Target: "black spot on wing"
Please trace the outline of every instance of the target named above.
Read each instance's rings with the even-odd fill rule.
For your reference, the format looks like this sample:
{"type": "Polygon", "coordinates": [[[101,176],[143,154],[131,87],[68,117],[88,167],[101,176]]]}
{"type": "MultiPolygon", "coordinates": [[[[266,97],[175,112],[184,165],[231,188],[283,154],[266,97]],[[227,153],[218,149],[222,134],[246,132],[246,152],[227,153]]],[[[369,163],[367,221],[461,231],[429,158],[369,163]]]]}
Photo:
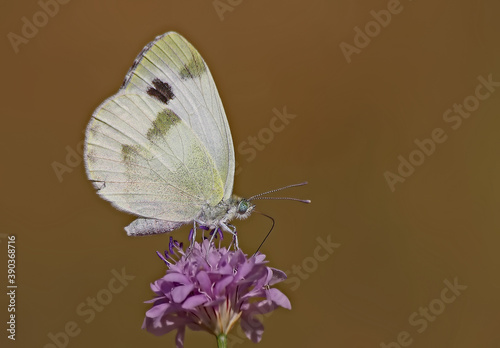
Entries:
{"type": "Polygon", "coordinates": [[[175,97],[171,87],[168,83],[164,82],[157,78],[155,78],[152,82],[152,83],[154,87],[149,87],[147,91],[147,94],[155,98],[161,102],[166,104],[175,97]]]}

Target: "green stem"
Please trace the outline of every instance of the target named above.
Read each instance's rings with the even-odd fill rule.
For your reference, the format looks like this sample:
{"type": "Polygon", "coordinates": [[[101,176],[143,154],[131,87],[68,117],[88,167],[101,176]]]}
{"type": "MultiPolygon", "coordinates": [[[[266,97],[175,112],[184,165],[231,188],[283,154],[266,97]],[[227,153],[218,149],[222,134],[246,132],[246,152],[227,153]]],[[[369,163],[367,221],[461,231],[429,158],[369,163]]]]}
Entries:
{"type": "Polygon", "coordinates": [[[221,335],[217,336],[217,340],[218,348],[227,348],[227,336],[224,334],[219,334],[221,335]]]}

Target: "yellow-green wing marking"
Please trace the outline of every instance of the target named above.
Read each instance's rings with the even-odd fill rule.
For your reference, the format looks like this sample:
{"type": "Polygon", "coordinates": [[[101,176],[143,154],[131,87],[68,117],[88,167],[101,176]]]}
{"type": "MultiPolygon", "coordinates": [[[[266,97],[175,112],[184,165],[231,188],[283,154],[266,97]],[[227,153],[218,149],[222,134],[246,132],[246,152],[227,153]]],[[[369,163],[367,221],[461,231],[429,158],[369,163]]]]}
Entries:
{"type": "Polygon", "coordinates": [[[134,62],[126,77],[121,90],[126,93],[144,93],[152,97],[174,113],[189,127],[206,149],[213,161],[223,183],[223,198],[228,199],[232,194],[235,164],[233,143],[227,119],[216,87],[207,65],[196,49],[180,35],[174,32],[170,32],[158,37],[144,48],[134,62]]]}
{"type": "Polygon", "coordinates": [[[174,111],[162,102],[146,94],[136,94],[121,92],[102,103],[94,113],[87,129],[84,159],[88,177],[92,180],[100,196],[109,201],[118,209],[146,218],[157,219],[153,221],[138,219],[128,227],[147,228],[164,232],[175,228],[196,218],[204,204],[216,205],[222,198],[224,193],[223,183],[212,157],[198,137],[186,121],[185,109],[174,111]]]}

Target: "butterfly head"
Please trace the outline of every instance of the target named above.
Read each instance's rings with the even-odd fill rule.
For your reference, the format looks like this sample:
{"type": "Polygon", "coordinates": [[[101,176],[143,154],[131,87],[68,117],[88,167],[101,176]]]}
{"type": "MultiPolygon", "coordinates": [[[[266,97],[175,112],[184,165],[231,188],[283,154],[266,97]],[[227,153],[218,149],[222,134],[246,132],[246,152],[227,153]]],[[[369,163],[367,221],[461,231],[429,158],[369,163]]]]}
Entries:
{"type": "Polygon", "coordinates": [[[248,200],[244,198],[240,198],[238,197],[236,201],[236,215],[235,213],[236,218],[241,219],[245,219],[250,216],[255,207],[255,205],[253,204],[248,200]]]}

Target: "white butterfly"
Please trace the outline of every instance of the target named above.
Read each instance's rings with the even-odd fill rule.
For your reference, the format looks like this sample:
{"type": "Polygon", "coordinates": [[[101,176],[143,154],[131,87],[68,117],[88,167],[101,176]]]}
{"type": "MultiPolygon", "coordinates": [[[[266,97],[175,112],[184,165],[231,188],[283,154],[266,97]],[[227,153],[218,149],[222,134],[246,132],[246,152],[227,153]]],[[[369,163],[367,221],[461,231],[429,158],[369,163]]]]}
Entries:
{"type": "Polygon", "coordinates": [[[101,197],[111,202],[115,208],[140,216],[125,228],[128,235],[140,235],[169,232],[192,221],[196,232],[196,224],[213,229],[219,228],[236,236],[236,228],[228,222],[235,218],[243,219],[250,215],[255,206],[248,200],[232,194],[235,168],[235,158],[231,134],[223,106],[208,67],[199,53],[188,41],[175,32],[169,32],[158,37],[146,46],[135,60],[118,92],[103,102],[95,111],[87,128],[84,156],[87,175],[101,197]]]}

